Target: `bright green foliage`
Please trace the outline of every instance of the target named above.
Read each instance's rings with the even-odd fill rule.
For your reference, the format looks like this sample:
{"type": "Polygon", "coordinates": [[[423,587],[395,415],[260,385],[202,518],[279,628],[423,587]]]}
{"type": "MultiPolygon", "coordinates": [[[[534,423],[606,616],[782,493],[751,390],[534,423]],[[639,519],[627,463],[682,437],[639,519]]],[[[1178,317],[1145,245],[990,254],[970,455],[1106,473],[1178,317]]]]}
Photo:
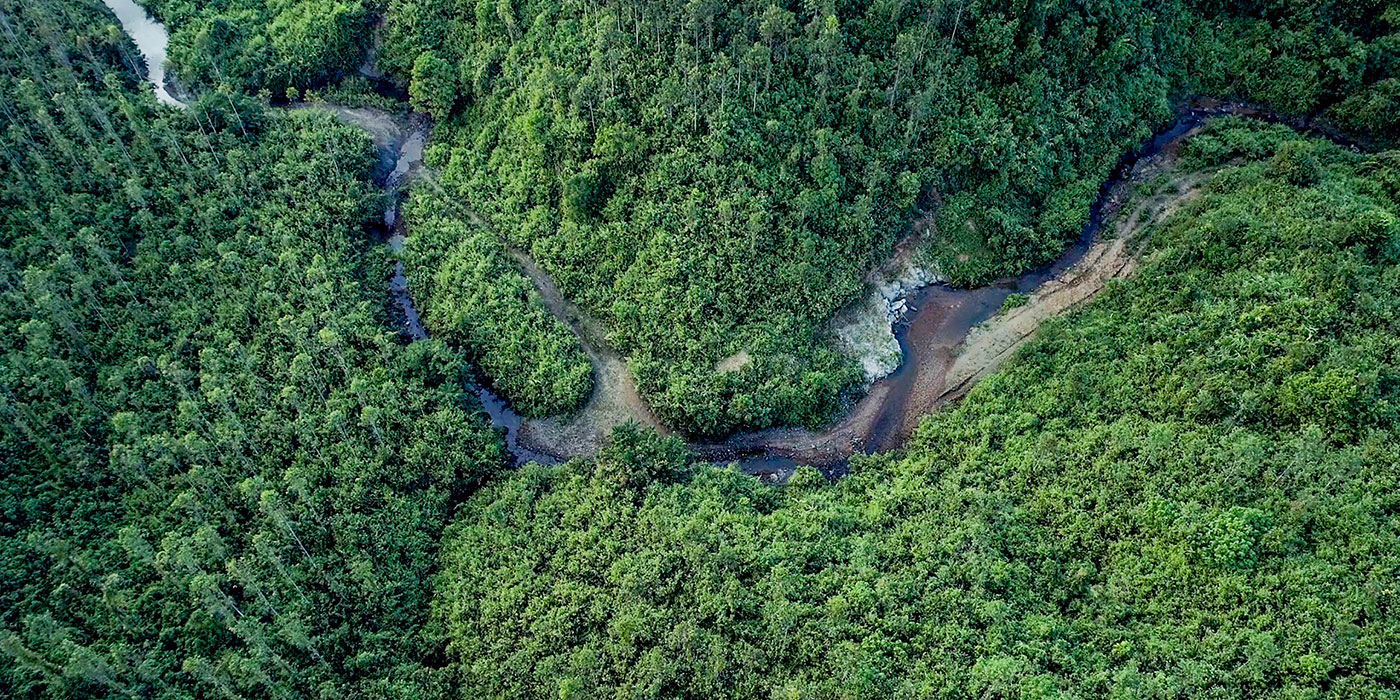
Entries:
{"type": "Polygon", "coordinates": [[[1077,3],[993,0],[847,3],[542,0],[391,0],[385,9],[379,66],[408,85],[418,107],[439,116],[458,110],[436,135],[454,146],[443,161],[445,183],[557,278],[565,294],[606,323],[637,374],[639,388],[663,420],[689,433],[707,434],[782,424],[822,425],[862,376],[851,362],[829,352],[823,326],[837,308],[855,299],[866,271],[885,258],[916,215],[935,215],[928,255],[941,273],[960,283],[981,283],[1047,261],[1082,229],[1099,186],[1119,157],[1168,119],[1171,100],[1194,93],[1246,99],[1294,113],[1320,113],[1352,132],[1384,142],[1400,131],[1400,10],[1383,1],[1294,0],[1268,3],[1184,0],[1077,3]],[[716,373],[717,362],[741,350],[755,359],[740,371],[716,373]]]}
{"type": "Polygon", "coordinates": [[[264,2],[260,0],[221,0],[215,3],[190,0],[150,0],[145,3],[171,30],[168,53],[179,81],[194,88],[205,89],[226,83],[247,91],[266,89],[281,96],[289,85],[298,88],[319,87],[354,74],[363,59],[370,39],[370,16],[362,0],[289,0],[281,2],[264,2]]]}
{"type": "Polygon", "coordinates": [[[630,489],[640,489],[651,483],[671,482],[685,475],[693,456],[683,442],[674,437],[662,439],[652,432],[633,423],[628,423],[615,429],[608,444],[594,459],[594,479],[625,493],[630,489]]]}
{"type": "Polygon", "coordinates": [[[410,98],[414,108],[429,114],[438,119],[444,118],[450,113],[457,96],[453,66],[431,52],[424,52],[414,61],[409,91],[410,98]]]}
{"type": "Polygon", "coordinates": [[[1080,230],[1098,183],[1123,151],[1148,135],[1150,123],[1167,117],[1167,52],[1178,12],[1158,22],[1135,0],[1103,14],[1035,2],[1012,13],[994,3],[926,8],[890,3],[842,6],[729,3],[602,4],[568,0],[474,3],[458,7],[429,0],[390,4],[381,64],[401,72],[426,51],[455,65],[467,107],[435,133],[446,145],[441,179],[552,274],[566,295],[605,320],[659,417],[691,433],[710,433],[794,423],[821,424],[861,375],[856,367],[827,350],[821,324],[858,292],[865,272],[888,253],[918,204],[946,199],[940,219],[951,242],[943,256],[946,270],[967,281],[1046,261],[1080,230]],[[755,361],[737,372],[715,373],[717,360],[744,349],[755,361]]]}
{"type": "MultiPolygon", "coordinates": [[[[1143,269],[1090,306],[1048,325],[1005,371],[986,380],[956,409],[927,418],[905,455],[858,458],[852,475],[827,487],[808,469],[777,490],[730,471],[698,467],[689,475],[621,481],[588,464],[525,469],[472,497],[448,535],[439,606],[469,697],[868,698],[1392,698],[1400,684],[1400,415],[1400,273],[1400,154],[1360,156],[1276,130],[1226,123],[1193,143],[1188,156],[1199,166],[1251,160],[1222,170],[1203,195],[1155,230],[1143,269]],[[1314,155],[1319,178],[1304,188],[1269,173],[1272,156],[1305,148],[1314,155]]],[[[627,436],[628,451],[653,465],[665,442],[642,450],[627,436]]]]}
{"type": "Polygon", "coordinates": [[[1004,301],[998,313],[1005,313],[1028,303],[1030,298],[1027,294],[1021,293],[1011,293],[1004,301]]]}
{"type": "Polygon", "coordinates": [[[1314,185],[1321,176],[1320,167],[1314,154],[1315,149],[1313,144],[1302,141],[1294,141],[1283,145],[1271,159],[1266,172],[1269,176],[1277,178],[1298,186],[1314,185]]]}
{"type": "Polygon", "coordinates": [[[494,235],[456,219],[428,213],[443,208],[443,202],[422,195],[415,197],[408,212],[411,235],[405,246],[405,260],[413,296],[431,333],[457,347],[463,347],[495,389],[522,415],[535,416],[569,413],[583,406],[593,389],[592,367],[577,338],[563,322],[548,313],[531,281],[520,270],[494,235]]]}
{"type": "Polygon", "coordinates": [[[452,3],[402,0],[389,5],[382,64],[401,74],[425,51],[454,63],[468,107],[437,138],[455,145],[443,163],[445,181],[557,278],[565,294],[607,321],[658,416],[689,433],[715,433],[787,423],[821,424],[860,375],[826,352],[822,324],[857,293],[865,272],[886,256],[921,204],[937,213],[933,258],[941,272],[960,282],[981,282],[1047,261],[1081,230],[1098,187],[1117,159],[1168,117],[1169,98],[1196,90],[1253,98],[1296,113],[1318,111],[1356,94],[1359,101],[1336,111],[1369,133],[1393,133],[1383,85],[1391,20],[1299,3],[1284,13],[1266,8],[1124,1],[1088,5],[1041,2],[795,4],[756,0],[734,3],[598,3],[576,0],[452,3]],[[741,349],[756,359],[740,372],[715,373],[716,361],[741,349]],[[806,392],[796,401],[782,388],[800,384],[806,392]]]}
{"type": "Polygon", "coordinates": [[[302,86],[332,81],[348,71],[364,54],[364,47],[368,37],[365,7],[357,0],[353,3],[318,1],[297,3],[278,13],[273,19],[268,29],[275,55],[290,84],[302,86]]]}
{"type": "Polygon", "coordinates": [[[440,533],[457,500],[500,466],[503,450],[465,395],[457,357],[439,343],[399,344],[388,323],[384,283],[389,261],[363,234],[382,199],[367,180],[376,160],[367,136],[311,111],[283,115],[236,95],[213,95],[182,112],[158,105],[130,67],[133,50],[98,3],[69,0],[0,0],[0,214],[0,657],[0,698],[430,698],[447,685],[430,663],[441,645],[425,626],[440,533]]]}

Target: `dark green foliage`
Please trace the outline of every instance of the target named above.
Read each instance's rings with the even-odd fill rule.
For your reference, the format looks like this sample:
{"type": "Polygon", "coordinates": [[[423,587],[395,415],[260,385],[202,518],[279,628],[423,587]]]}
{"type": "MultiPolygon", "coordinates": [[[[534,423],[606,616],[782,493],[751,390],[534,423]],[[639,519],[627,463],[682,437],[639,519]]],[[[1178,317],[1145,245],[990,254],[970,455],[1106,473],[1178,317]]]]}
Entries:
{"type": "Polygon", "coordinates": [[[370,15],[361,0],[292,0],[285,2],[264,2],[260,0],[220,0],[213,2],[186,0],[151,0],[142,3],[169,25],[171,32],[168,54],[180,82],[201,90],[227,84],[246,91],[266,89],[279,96],[289,87],[303,88],[323,86],[354,74],[364,58],[370,35],[370,15]]]}
{"type": "Polygon", "coordinates": [[[993,3],[923,8],[886,3],[863,6],[785,6],[761,2],[639,5],[543,0],[509,4],[486,0],[452,9],[431,1],[390,3],[381,63],[397,71],[428,51],[458,67],[459,91],[470,104],[435,133],[449,145],[441,179],[557,279],[564,294],[605,320],[658,416],[690,433],[716,433],[788,423],[821,424],[860,377],[858,368],[826,349],[821,324],[859,291],[864,272],[888,253],[923,195],[950,193],[939,220],[950,245],[939,253],[948,272],[970,282],[1046,261],[1082,226],[1098,183],[1124,150],[1148,135],[1150,122],[1167,117],[1166,56],[1180,12],[1165,12],[1160,22],[1135,1],[1102,13],[1038,3],[1014,9],[993,3]],[[741,348],[756,360],[738,372],[715,373],[715,363],[741,348]]]}
{"type": "Polygon", "coordinates": [[[572,412],[584,406],[593,388],[592,367],[577,338],[564,323],[550,314],[533,285],[493,234],[459,220],[429,213],[444,208],[443,202],[422,194],[414,199],[408,212],[410,236],[405,247],[405,260],[412,291],[429,332],[466,351],[496,390],[522,415],[536,417],[572,412]]]}
{"type": "Polygon", "coordinates": [[[1381,135],[1394,131],[1392,75],[1394,11],[1304,3],[1261,6],[1169,3],[1086,8],[982,2],[918,9],[903,5],[792,7],[769,4],[637,7],[537,0],[520,4],[491,0],[455,7],[431,0],[402,0],[389,4],[381,64],[409,82],[418,107],[443,116],[460,94],[475,103],[465,116],[459,185],[470,201],[561,279],[565,292],[611,323],[617,339],[643,373],[639,383],[665,418],[695,433],[823,419],[835,398],[811,407],[769,401],[769,381],[750,372],[715,378],[711,368],[738,335],[775,348],[766,366],[809,367],[810,379],[841,393],[857,375],[811,343],[812,330],[854,294],[863,271],[886,253],[921,193],[946,195],[938,219],[940,267],[957,281],[981,281],[1045,261],[1087,220],[1087,204],[1113,160],[1163,117],[1167,96],[1197,84],[1215,94],[1243,96],[1299,113],[1325,109],[1346,128],[1381,135]],[[716,298],[708,312],[693,317],[656,298],[716,298]],[[624,131],[629,147],[625,156],[612,146],[624,131]]]}
{"type": "Polygon", "coordinates": [[[1394,132],[1387,88],[1390,20],[1348,10],[1300,5],[1285,12],[1128,1],[1095,6],[987,1],[933,4],[800,5],[763,2],[646,5],[546,0],[506,3],[487,0],[456,6],[429,0],[400,0],[387,10],[383,65],[398,71],[427,49],[458,66],[459,91],[472,105],[437,135],[454,144],[443,179],[558,279],[565,294],[608,322],[618,346],[631,357],[640,388],[664,420],[690,433],[715,433],[784,423],[820,424],[859,377],[841,358],[824,355],[821,325],[857,292],[864,273],[887,254],[919,205],[937,207],[932,257],[940,271],[958,282],[977,283],[1046,262],[1083,228],[1099,185],[1117,159],[1166,118],[1170,97],[1195,90],[1254,99],[1297,114],[1335,108],[1335,121],[1370,135],[1394,132]],[[714,364],[738,346],[756,359],[751,368],[719,377],[714,364]],[[815,386],[801,401],[784,400],[777,386],[815,386]],[[1308,14],[1324,23],[1294,21],[1308,14]]]}
{"type": "Polygon", "coordinates": [[[927,209],[935,218],[928,253],[939,272],[959,283],[977,284],[1047,262],[1088,222],[1089,205],[1115,161],[1168,118],[1170,100],[1193,92],[1249,100],[1296,114],[1318,114],[1354,133],[1384,143],[1400,130],[1400,86],[1395,70],[1400,10],[1384,1],[1225,3],[1209,0],[1117,0],[1105,3],[975,1],[926,3],[629,2],[568,0],[392,0],[385,8],[379,66],[409,85],[417,106],[440,117],[462,107],[437,136],[452,145],[443,181],[557,278],[565,294],[605,322],[637,373],[638,386],[663,420],[689,433],[708,434],[783,424],[822,425],[862,376],[850,361],[826,351],[823,324],[858,293],[865,272],[885,258],[912,218],[927,209]],[[739,372],[715,373],[716,362],[741,349],[756,361],[739,372]],[[800,398],[783,389],[808,387],[800,398]]]}
{"type": "Polygon", "coordinates": [[[1267,169],[1267,175],[1278,178],[1297,186],[1306,186],[1314,184],[1321,176],[1320,167],[1314,154],[1314,144],[1301,141],[1293,141],[1283,145],[1271,159],[1267,169]]]}
{"type": "Polygon", "coordinates": [[[184,112],[158,106],[131,69],[133,49],[98,4],[65,0],[0,0],[0,247],[0,655],[0,696],[7,698],[431,698],[447,686],[443,673],[429,665],[442,646],[425,625],[440,532],[456,501],[500,466],[503,448],[465,395],[458,357],[436,342],[402,346],[388,328],[383,280],[390,262],[369,244],[363,228],[383,201],[367,180],[376,160],[367,136],[314,112],[279,114],[254,101],[213,93],[184,112]]]}
{"type": "Polygon", "coordinates": [[[608,445],[601,450],[594,460],[596,480],[615,487],[640,492],[651,483],[670,483],[688,472],[693,456],[683,442],[675,437],[661,438],[648,429],[629,423],[615,429],[608,445]]]}
{"type": "Polygon", "coordinates": [[[439,58],[431,52],[424,52],[415,60],[409,87],[409,93],[413,107],[438,119],[444,118],[450,113],[457,96],[453,66],[447,62],[439,58]]]}
{"type": "Polygon", "coordinates": [[[1155,230],[1143,270],[1089,307],[1048,325],[1005,371],[986,379],[958,408],[928,418],[905,455],[858,458],[849,477],[823,488],[812,471],[799,472],[790,486],[774,490],[731,471],[702,467],[678,480],[638,480],[639,496],[620,498],[611,473],[580,463],[553,470],[526,469],[476,494],[449,533],[439,608],[471,697],[894,698],[1391,698],[1400,683],[1400,436],[1395,433],[1400,403],[1400,281],[1389,248],[1398,241],[1395,155],[1360,156],[1276,130],[1227,123],[1196,141],[1192,158],[1221,165],[1258,148],[1255,163],[1226,167],[1199,198],[1155,230]],[[1317,160],[1317,179],[1305,189],[1271,173],[1274,154],[1305,151],[1317,160]]]}
{"type": "MultiPolygon", "coordinates": [[[[851,697],[1390,698],[1400,686],[1400,332],[1400,152],[1365,157],[1273,129],[1223,123],[1184,149],[1191,166],[1220,169],[1203,195],[1156,229],[1139,275],[1044,332],[955,409],[929,417],[904,455],[857,457],[851,477],[831,486],[807,468],[778,490],[731,471],[695,466],[684,444],[626,425],[594,461],[523,469],[473,495],[502,462],[501,445],[465,396],[460,346],[524,406],[566,411],[587,394],[588,364],[497,239],[423,204],[405,255],[440,340],[401,346],[388,328],[383,282],[391,262],[363,234],[382,199],[366,182],[375,160],[365,136],[312,112],[284,115],[233,91],[210,91],[186,112],[157,107],[136,77],[132,50],[92,2],[0,0],[0,528],[0,696],[20,698],[851,697]],[[443,525],[461,503],[443,553],[443,525]]],[[[662,414],[695,431],[822,420],[856,377],[816,331],[920,200],[939,208],[942,264],[969,280],[1046,256],[1081,223],[1103,170],[1160,110],[1182,58],[1173,3],[1040,5],[611,7],[487,1],[459,8],[395,1],[387,65],[405,76],[428,50],[447,62],[419,72],[460,88],[443,177],[610,322],[662,414]],[[715,356],[745,349],[754,358],[741,371],[714,373],[715,356]]],[[[1386,95],[1395,12],[1374,2],[1201,5],[1229,20],[1192,41],[1238,49],[1263,25],[1280,29],[1275,54],[1242,58],[1241,89],[1384,131],[1394,118],[1365,100],[1386,95]]],[[[236,18],[208,36],[250,88],[344,67],[361,6],[214,2],[180,7],[192,20],[236,18]]]]}
{"type": "MultiPolygon", "coordinates": [[[[1354,133],[1367,134],[1393,143],[1395,134],[1400,133],[1400,78],[1388,78],[1369,85],[1357,94],[1349,97],[1327,112],[1327,116],[1343,128],[1354,133]]],[[[1400,75],[1399,70],[1387,75],[1400,75]]]]}
{"type": "Polygon", "coordinates": [[[583,170],[568,177],[563,181],[561,197],[561,210],[564,217],[573,222],[584,223],[594,220],[599,216],[609,197],[604,179],[597,171],[596,164],[587,164],[583,170]]]}
{"type": "Polygon", "coordinates": [[[1273,2],[1220,2],[1216,0],[1193,0],[1192,4],[1206,10],[1198,35],[1198,83],[1203,91],[1219,96],[1252,100],[1294,114],[1319,114],[1354,135],[1393,145],[1400,137],[1400,118],[1397,114],[1397,58],[1400,54],[1400,5],[1388,0],[1296,0],[1273,2]]]}

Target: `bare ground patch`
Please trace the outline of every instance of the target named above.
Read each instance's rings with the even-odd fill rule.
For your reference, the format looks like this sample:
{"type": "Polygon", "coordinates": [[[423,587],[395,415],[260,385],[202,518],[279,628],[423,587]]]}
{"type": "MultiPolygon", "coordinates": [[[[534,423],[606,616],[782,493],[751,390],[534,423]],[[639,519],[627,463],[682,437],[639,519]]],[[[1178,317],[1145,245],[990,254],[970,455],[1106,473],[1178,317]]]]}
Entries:
{"type": "Polygon", "coordinates": [[[752,358],[747,350],[741,350],[733,354],[722,359],[716,363],[715,368],[716,373],[725,373],[739,371],[748,365],[752,362],[752,358]]]}

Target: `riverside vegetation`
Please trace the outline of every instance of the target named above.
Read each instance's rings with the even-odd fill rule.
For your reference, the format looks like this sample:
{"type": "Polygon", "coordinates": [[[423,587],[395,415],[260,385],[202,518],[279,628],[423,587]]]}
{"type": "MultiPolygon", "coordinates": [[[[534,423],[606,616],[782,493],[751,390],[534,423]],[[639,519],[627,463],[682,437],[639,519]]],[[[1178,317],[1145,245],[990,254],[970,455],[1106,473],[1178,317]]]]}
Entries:
{"type": "Polygon", "coordinates": [[[367,137],[319,112],[279,113],[233,93],[211,94],[182,111],[159,107],[134,70],[140,59],[101,5],[77,0],[0,0],[0,173],[0,416],[0,695],[7,698],[420,697],[433,693],[431,660],[441,646],[426,626],[440,534],[458,499],[502,465],[503,446],[470,404],[454,352],[436,341],[402,347],[388,321],[384,283],[390,264],[365,235],[381,201],[369,178],[377,160],[367,137]]]}
{"type": "Polygon", "coordinates": [[[1400,372],[1400,157],[1356,155],[1284,130],[1232,122],[1192,141],[1190,157],[1200,166],[1222,167],[1200,196],[1153,232],[1138,276],[1043,330],[1009,368],[981,383],[957,408],[928,418],[903,455],[855,458],[851,474],[831,486],[808,468],[777,490],[733,471],[689,464],[680,442],[628,432],[591,463],[525,468],[473,497],[449,533],[437,606],[471,697],[890,698],[1387,698],[1400,689],[1400,435],[1395,434],[1400,372]]]}
{"type": "Polygon", "coordinates": [[[160,106],[139,79],[139,57],[106,11],[86,0],[0,0],[0,353],[0,696],[20,698],[584,697],[1388,698],[1400,691],[1400,442],[1394,433],[1400,377],[1400,155],[1356,153],[1284,128],[1226,119],[1185,144],[1180,166],[1201,173],[1201,194],[1149,231],[1137,275],[1054,322],[954,408],[929,416],[902,453],[858,457],[834,485],[807,468],[779,488],[696,460],[681,441],[626,426],[596,458],[500,473],[508,455],[472,399],[471,363],[540,412],[568,411],[589,388],[578,349],[510,263],[512,248],[529,252],[582,307],[605,319],[659,413],[691,433],[823,420],[853,380],[818,330],[921,205],[938,216],[927,253],[943,272],[970,283],[1036,264],[1077,231],[1103,175],[1183,90],[1239,95],[1324,118],[1380,146],[1395,139],[1395,7],[1385,3],[781,5],[274,2],[150,3],[171,24],[174,71],[201,96],[184,112],[160,106]],[[434,189],[416,188],[404,261],[436,338],[409,344],[393,333],[385,282],[394,262],[372,236],[382,205],[369,138],[315,110],[279,111],[267,103],[288,88],[321,88],[359,69],[381,15],[379,61],[437,121],[434,189]],[[713,359],[741,349],[751,363],[713,378],[713,359]]]}
{"type": "MultiPolygon", "coordinates": [[[[433,163],[445,188],[551,274],[565,295],[608,325],[615,348],[627,358],[641,392],[662,422],[688,435],[709,436],[779,425],[821,426],[862,383],[856,363],[832,351],[823,326],[839,307],[857,298],[865,273],[886,258],[917,212],[937,213],[925,263],[959,284],[981,283],[1046,263],[1085,226],[1091,201],[1121,155],[1169,120],[1171,100],[1195,93],[1253,100],[1290,113],[1322,115],[1351,132],[1388,140],[1400,125],[1400,12],[1392,3],[1307,0],[1263,3],[1121,0],[1087,3],[994,0],[848,3],[585,2],[578,0],[395,0],[384,4],[320,0],[206,3],[152,0],[173,29],[170,52],[181,75],[208,84],[211,60],[234,88],[280,91],[355,72],[374,17],[383,16],[376,64],[407,85],[417,107],[439,119],[433,163]],[[739,371],[716,372],[716,363],[742,351],[752,360],[739,371]]],[[[456,245],[437,236],[416,245],[456,245]]],[[[491,365],[516,366],[520,358],[507,356],[491,365]]],[[[464,273],[458,289],[481,284],[464,273]]],[[[429,300],[435,289],[419,286],[414,291],[429,300]]],[[[445,249],[426,254],[451,262],[445,249]]],[[[585,382],[560,384],[584,393],[585,382]]]]}

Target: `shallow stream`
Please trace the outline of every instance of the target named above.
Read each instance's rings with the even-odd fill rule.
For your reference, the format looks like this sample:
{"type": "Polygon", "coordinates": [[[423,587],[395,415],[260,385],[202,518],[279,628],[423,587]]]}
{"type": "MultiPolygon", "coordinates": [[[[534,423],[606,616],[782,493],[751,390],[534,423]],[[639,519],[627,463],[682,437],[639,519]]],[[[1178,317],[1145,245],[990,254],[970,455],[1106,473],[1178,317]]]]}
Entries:
{"type": "MultiPolygon", "coordinates": [[[[782,429],[739,434],[722,441],[692,444],[703,457],[720,463],[738,462],[747,473],[781,479],[803,464],[816,466],[833,476],[843,474],[851,454],[882,452],[901,448],[920,419],[948,397],[945,375],[971,331],[995,316],[1012,294],[1031,294],[1047,282],[1060,277],[1082,260],[1098,237],[1104,223],[1123,202],[1125,189],[1142,166],[1173,155],[1176,148],[1209,117],[1225,115],[1248,116],[1317,133],[1345,145],[1356,145],[1339,135],[1321,130],[1307,120],[1289,119],[1244,105],[1198,100],[1179,112],[1176,122],[1123,159],[1100,191],[1081,236],[1055,261],[1038,269],[982,287],[967,289],[938,284],[921,287],[903,298],[909,310],[894,330],[904,359],[894,372],[876,382],[839,423],[822,432],[782,429]]],[[[404,188],[420,168],[429,129],[428,120],[415,114],[406,119],[377,110],[326,106],[343,121],[369,131],[381,153],[380,181],[387,193],[384,215],[385,242],[392,251],[401,250],[405,227],[400,214],[404,188]]],[[[163,66],[167,41],[165,28],[131,0],[104,0],[146,58],[149,79],[162,103],[185,106],[167,85],[163,66]]],[[[561,460],[544,448],[529,449],[519,440],[525,421],[498,396],[483,386],[476,392],[492,424],[505,430],[507,446],[517,462],[557,463],[561,460]]],[[[429,337],[410,294],[402,262],[396,262],[389,283],[390,298],[402,323],[401,332],[414,341],[429,337]]]]}

